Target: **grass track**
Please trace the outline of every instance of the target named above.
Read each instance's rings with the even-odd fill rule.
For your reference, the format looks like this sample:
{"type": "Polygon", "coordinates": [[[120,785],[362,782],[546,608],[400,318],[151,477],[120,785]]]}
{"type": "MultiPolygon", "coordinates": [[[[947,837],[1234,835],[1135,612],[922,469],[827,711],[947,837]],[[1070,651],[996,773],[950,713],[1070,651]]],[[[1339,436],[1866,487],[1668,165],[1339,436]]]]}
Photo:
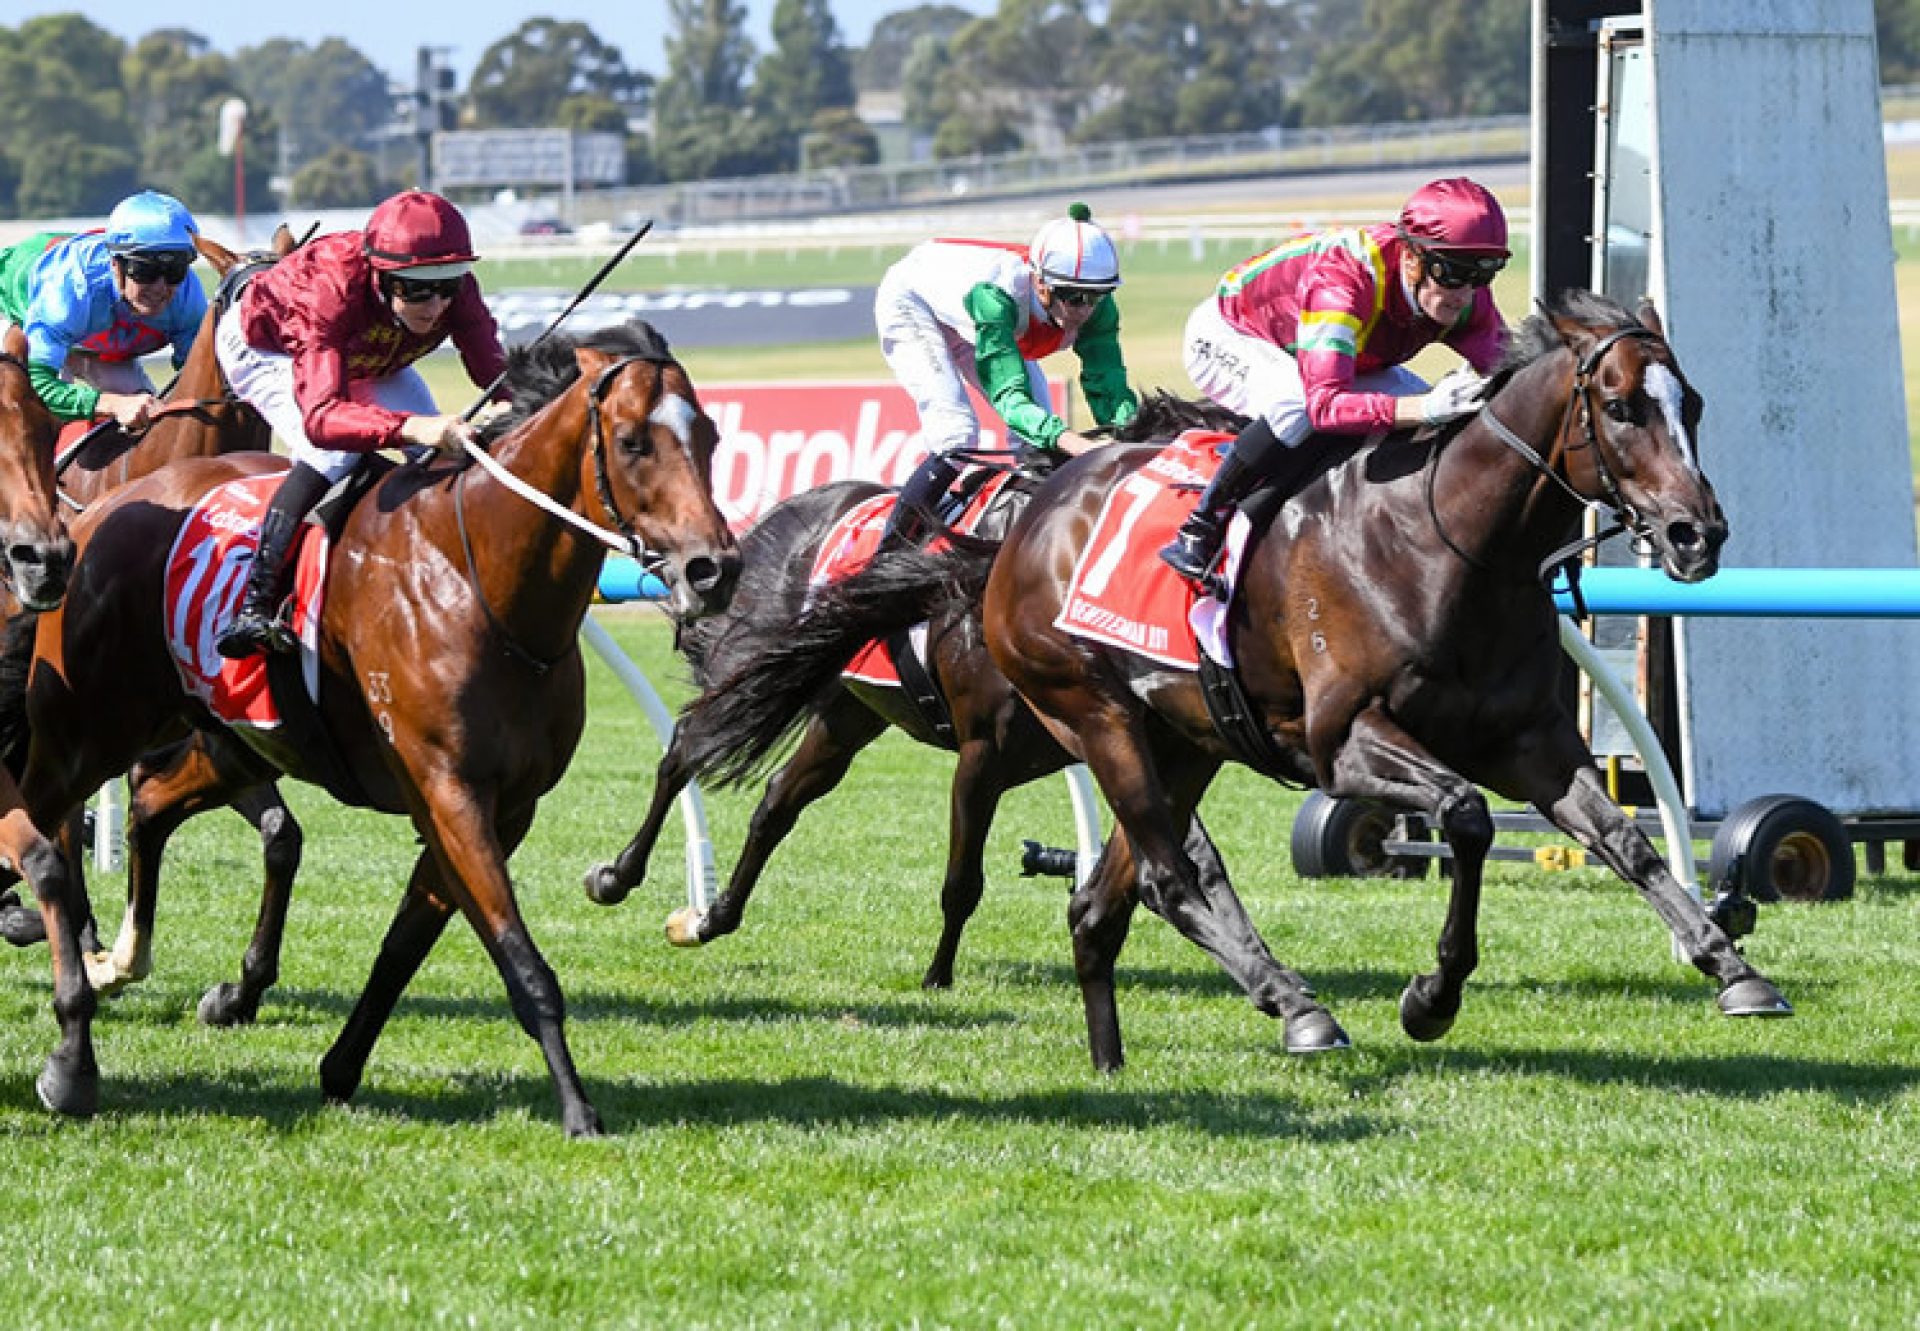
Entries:
{"type": "MultiPolygon", "coordinates": [[[[1916,1317],[1920,902],[1908,881],[1867,879],[1851,905],[1769,911],[1749,951],[1801,1008],[1789,1023],[1735,1023],[1714,1015],[1706,982],[1674,965],[1652,914],[1609,876],[1493,867],[1480,969],[1452,1037],[1416,1047],[1395,1026],[1399,987],[1429,960],[1442,906],[1439,883],[1298,882],[1283,863],[1292,796],[1230,771],[1208,803],[1210,821],[1275,952],[1306,971],[1357,1041],[1352,1054],[1300,1062],[1277,1052],[1277,1033],[1198,952],[1143,913],[1120,964],[1129,1069],[1109,1079],[1089,1070],[1058,884],[1014,875],[1020,837],[1067,838],[1070,815],[1057,779],[1011,796],[989,849],[990,886],[948,995],[917,988],[933,940],[948,761],[890,736],[776,857],[742,934],[695,953],[669,949],[658,930],[681,891],[677,821],[647,885],[614,912],[585,902],[578,876],[625,838],[657,751],[640,718],[597,667],[587,744],[514,865],[528,919],[568,993],[574,1049],[613,1138],[575,1145],[560,1135],[544,1070],[471,933],[455,925],[405,998],[351,1111],[320,1106],[314,1069],[358,992],[414,851],[403,826],[292,794],[310,837],[281,983],[254,1030],[208,1032],[191,1017],[200,990],[233,972],[251,920],[257,871],[251,833],[227,815],[182,830],[161,909],[156,975],[101,1015],[105,1112],[90,1125],[50,1121],[29,1085],[54,1037],[43,951],[7,956],[0,1126],[13,1145],[8,1323],[22,1327],[602,1326],[1435,1327],[1912,1326],[1916,1317]]],[[[663,624],[637,610],[612,616],[614,633],[659,680],[677,678],[663,624]]],[[[722,864],[738,846],[751,796],[708,796],[722,864]]]]}

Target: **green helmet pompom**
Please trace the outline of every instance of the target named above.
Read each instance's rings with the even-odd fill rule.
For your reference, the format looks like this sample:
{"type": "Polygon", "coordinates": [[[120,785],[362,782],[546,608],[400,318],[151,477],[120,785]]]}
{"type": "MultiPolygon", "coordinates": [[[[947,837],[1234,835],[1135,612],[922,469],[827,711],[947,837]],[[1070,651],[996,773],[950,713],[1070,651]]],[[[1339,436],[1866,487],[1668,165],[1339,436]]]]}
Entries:
{"type": "Polygon", "coordinates": [[[1075,202],[1068,207],[1068,217],[1072,220],[1078,222],[1091,222],[1092,215],[1090,207],[1082,202],[1075,202]]]}

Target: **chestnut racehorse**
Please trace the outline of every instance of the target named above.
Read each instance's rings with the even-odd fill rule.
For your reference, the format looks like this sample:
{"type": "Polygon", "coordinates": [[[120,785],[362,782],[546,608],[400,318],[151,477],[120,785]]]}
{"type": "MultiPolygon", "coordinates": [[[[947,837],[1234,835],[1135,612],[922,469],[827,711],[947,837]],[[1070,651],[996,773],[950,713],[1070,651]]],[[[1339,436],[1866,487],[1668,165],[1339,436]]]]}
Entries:
{"type": "MultiPolygon", "coordinates": [[[[651,327],[634,325],[514,354],[508,380],[516,405],[485,466],[408,464],[381,476],[345,519],[329,558],[328,587],[319,631],[320,717],[337,765],[364,806],[409,816],[424,845],[362,997],[320,1068],[326,1097],[349,1100],[391,1010],[456,909],[466,916],[503,976],[514,1014],[545,1055],[570,1135],[601,1131],[566,1044],[562,992],[521,919],[505,863],[530,827],[539,798],[562,777],[584,725],[584,673],[576,638],[609,546],[634,552],[669,586],[669,612],[689,620],[725,607],[739,570],[739,552],[709,492],[716,431],[684,370],[651,327]]],[[[42,616],[24,701],[32,735],[21,791],[37,824],[56,825],[91,791],[154,748],[198,732],[205,744],[170,798],[202,808],[273,775],[276,768],[182,688],[168,645],[161,590],[167,553],[192,506],[220,483],[283,469],[278,457],[241,455],[182,462],[112,493],[78,522],[73,613],[42,616]]],[[[90,1062],[49,1067],[56,1106],[91,1103],[97,1078],[90,1062]]],[[[311,781],[324,776],[316,754],[280,752],[277,770],[311,781]]]]}
{"type": "MultiPolygon", "coordinates": [[[[72,508],[80,509],[119,486],[176,460],[241,452],[267,452],[272,431],[255,410],[231,395],[215,353],[214,325],[225,305],[217,300],[210,307],[191,351],[147,430],[131,438],[110,422],[97,428],[61,458],[57,474],[61,493],[72,508]]],[[[261,835],[268,882],[265,897],[270,900],[290,889],[271,880],[291,881],[300,857],[300,829],[272,781],[235,794],[231,804],[261,835]]],[[[147,809],[162,798],[173,768],[192,759],[185,745],[143,758],[131,775],[133,795],[129,811],[130,877],[142,871],[141,843],[146,831],[147,809]]],[[[223,281],[237,266],[267,266],[296,247],[292,233],[283,225],[275,230],[269,250],[238,254],[202,236],[194,239],[199,251],[223,281]]],[[[145,956],[116,970],[99,949],[90,909],[79,923],[91,979],[97,987],[115,987],[146,974],[145,956]]],[[[40,912],[25,908],[14,891],[0,892],[0,936],[20,946],[45,938],[40,912]]],[[[62,839],[82,904],[86,905],[84,862],[75,818],[62,839]]],[[[253,1010],[228,1008],[221,1016],[203,1006],[209,1020],[250,1020],[253,1010]]]]}
{"type": "MultiPolygon", "coordinates": [[[[1249,548],[1228,618],[1232,650],[1271,775],[1424,813],[1449,842],[1453,882],[1434,973],[1414,977],[1401,998],[1401,1026],[1413,1039],[1434,1040],[1451,1028],[1477,957],[1477,916],[1483,869],[1495,830],[1480,785],[1532,805],[1638,889],[1668,926],[1682,954],[1718,984],[1717,1005],[1728,1015],[1785,1015],[1790,1007],[1687,891],[1607,792],[1556,686],[1562,667],[1554,607],[1539,568],[1565,549],[1589,506],[1613,512],[1680,582],[1713,574],[1727,525],[1694,450],[1700,405],[1650,311],[1639,320],[1611,300],[1568,292],[1526,322],[1480,413],[1441,435],[1401,433],[1349,451],[1295,496],[1249,548]]],[[[984,631],[992,657],[1065,748],[1088,763],[1119,824],[1097,871],[1075,894],[1068,913],[1094,1063],[1110,1070],[1124,1060],[1112,976],[1137,901],[1143,901],[1221,963],[1264,1013],[1284,1019],[1286,1048],[1299,1053],[1346,1046],[1346,1034],[1292,972],[1274,960],[1225,879],[1198,871],[1184,829],[1222,763],[1243,758],[1215,731],[1196,676],[1071,636],[1056,627],[1071,572],[1109,492],[1155,455],[1151,448],[1111,448],[1084,455],[1059,470],[1039,492],[996,556],[962,546],[942,557],[895,556],[902,570],[872,566],[894,597],[885,614],[853,577],[819,597],[793,638],[794,657],[768,652],[756,668],[802,696],[859,643],[985,584],[984,631]]]]}

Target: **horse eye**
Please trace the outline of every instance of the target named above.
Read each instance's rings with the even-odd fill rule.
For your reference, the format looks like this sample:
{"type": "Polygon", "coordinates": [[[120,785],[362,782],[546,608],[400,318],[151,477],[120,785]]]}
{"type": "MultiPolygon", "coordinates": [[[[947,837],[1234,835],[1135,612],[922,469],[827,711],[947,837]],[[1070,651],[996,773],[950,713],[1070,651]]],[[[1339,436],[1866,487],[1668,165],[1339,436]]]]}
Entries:
{"type": "Polygon", "coordinates": [[[1625,398],[1612,398],[1604,401],[1603,408],[1606,415],[1616,423],[1627,425],[1636,424],[1636,414],[1630,401],[1625,398]]]}
{"type": "Polygon", "coordinates": [[[633,457],[640,458],[650,457],[655,450],[650,429],[644,425],[639,429],[623,434],[620,440],[620,445],[623,451],[633,457]]]}

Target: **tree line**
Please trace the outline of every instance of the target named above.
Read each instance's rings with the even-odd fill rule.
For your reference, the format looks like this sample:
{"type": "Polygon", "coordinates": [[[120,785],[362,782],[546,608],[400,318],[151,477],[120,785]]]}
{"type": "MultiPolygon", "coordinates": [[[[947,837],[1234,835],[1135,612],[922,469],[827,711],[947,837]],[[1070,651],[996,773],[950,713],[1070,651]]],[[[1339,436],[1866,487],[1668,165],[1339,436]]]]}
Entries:
{"type": "MultiPolygon", "coordinates": [[[[741,0],[667,0],[667,72],[656,83],[582,23],[534,17],[486,48],[447,110],[460,128],[567,127],[624,134],[628,183],[692,180],[874,162],[879,138],[854,110],[860,92],[895,93],[905,127],[939,158],[1136,138],[1525,112],[1529,101],[1529,0],[1001,0],[988,16],[940,2],[907,6],[878,20],[865,48],[845,44],[827,0],[776,0],[769,51],[755,48],[741,0]]],[[[219,106],[237,96],[250,106],[241,186],[257,208],[269,203],[276,180],[289,206],[344,207],[368,204],[415,181],[413,143],[388,77],[348,42],[273,40],[225,55],[187,27],[160,28],[128,44],[77,13],[30,18],[0,37],[0,217],[96,214],[139,186],[165,189],[210,212],[234,207],[236,166],[216,148],[219,106]]],[[[1882,80],[1920,83],[1920,0],[1875,0],[1882,80]]]]}

